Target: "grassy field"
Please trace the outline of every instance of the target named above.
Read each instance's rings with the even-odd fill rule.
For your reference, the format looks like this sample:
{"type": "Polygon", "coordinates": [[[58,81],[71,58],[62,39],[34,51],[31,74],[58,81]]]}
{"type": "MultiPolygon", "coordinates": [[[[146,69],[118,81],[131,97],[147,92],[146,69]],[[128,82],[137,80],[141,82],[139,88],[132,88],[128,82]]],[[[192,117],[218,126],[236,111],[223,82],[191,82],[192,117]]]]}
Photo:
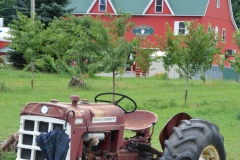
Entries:
{"type": "MultiPolygon", "coordinates": [[[[225,143],[225,147],[227,154],[227,160],[235,160],[240,158],[240,138],[239,134],[240,128],[240,97],[239,92],[240,84],[232,81],[225,81],[219,80],[207,81],[205,85],[203,85],[202,81],[191,80],[189,83],[189,94],[187,104],[184,103],[185,81],[180,79],[176,80],[169,80],[167,84],[165,80],[154,77],[150,78],[123,78],[117,82],[116,92],[127,95],[137,102],[139,109],[143,109],[151,111],[158,115],[158,121],[155,128],[155,132],[153,136],[153,145],[156,149],[161,150],[158,136],[164,125],[174,114],[181,112],[186,112],[195,118],[200,118],[208,120],[214,123],[220,128],[220,132],[224,137],[225,143]]],[[[105,77],[85,78],[87,86],[86,89],[68,88],[68,84],[71,78],[71,75],[61,75],[37,73],[35,75],[34,89],[32,89],[30,84],[31,80],[31,73],[22,71],[0,69],[0,141],[5,140],[10,133],[13,134],[18,131],[21,110],[27,102],[48,101],[51,99],[57,99],[60,101],[70,102],[70,95],[75,94],[80,95],[81,98],[87,99],[91,102],[93,102],[95,95],[104,92],[112,92],[112,79],[109,77],[105,77]]]]}

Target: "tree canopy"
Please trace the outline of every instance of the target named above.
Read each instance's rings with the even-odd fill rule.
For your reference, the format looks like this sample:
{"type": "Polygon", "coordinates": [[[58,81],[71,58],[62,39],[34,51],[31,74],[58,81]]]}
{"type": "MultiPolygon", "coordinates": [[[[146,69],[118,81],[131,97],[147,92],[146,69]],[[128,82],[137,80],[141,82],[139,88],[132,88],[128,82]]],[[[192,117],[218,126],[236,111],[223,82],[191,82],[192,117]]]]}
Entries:
{"type": "MultiPolygon", "coordinates": [[[[73,8],[69,9],[67,7],[68,4],[71,3],[71,0],[35,0],[35,10],[37,17],[36,19],[41,21],[41,22],[45,23],[46,27],[52,21],[54,17],[58,17],[59,18],[63,17],[66,13],[71,13],[73,10],[73,8]]],[[[22,14],[28,16],[26,17],[31,17],[31,0],[18,0],[18,2],[16,6],[15,7],[17,11],[17,12],[21,12],[22,14]]]]}
{"type": "MultiPolygon", "coordinates": [[[[54,72],[61,73],[66,68],[67,68],[71,61],[75,60],[77,64],[76,68],[73,69],[75,74],[74,76],[81,77],[82,74],[91,71],[98,71],[101,67],[107,72],[114,72],[118,69],[126,66],[126,60],[131,51],[133,51],[135,46],[139,44],[135,40],[128,42],[125,34],[133,24],[128,21],[131,16],[126,14],[118,15],[120,16],[109,17],[110,21],[106,22],[101,20],[100,17],[94,17],[87,15],[76,17],[72,15],[67,16],[64,18],[59,19],[55,17],[51,23],[45,29],[45,24],[39,20],[33,20],[20,13],[18,15],[18,19],[13,22],[10,26],[10,33],[12,36],[8,39],[13,41],[10,45],[11,48],[18,52],[22,52],[28,64],[30,64],[31,69],[34,62],[38,68],[39,66],[54,72]]],[[[115,87],[115,81],[112,86],[115,87]]]]}
{"type": "Polygon", "coordinates": [[[214,29],[206,33],[204,26],[197,21],[192,21],[190,23],[185,21],[185,26],[186,30],[185,34],[180,34],[175,37],[172,29],[168,23],[166,25],[167,30],[166,34],[166,38],[159,38],[159,47],[164,49],[166,56],[164,62],[166,66],[170,66],[174,64],[178,66],[180,72],[182,72],[185,77],[186,81],[185,102],[187,101],[188,89],[188,80],[194,76],[200,71],[202,67],[208,64],[212,63],[214,55],[220,53],[221,47],[218,46],[217,43],[220,40],[216,37],[214,29]]]}
{"type": "MultiPolygon", "coordinates": [[[[134,23],[128,21],[131,17],[131,15],[122,13],[124,14],[113,16],[107,15],[110,19],[106,26],[108,29],[109,35],[107,40],[109,40],[105,48],[102,49],[101,55],[100,62],[104,67],[106,72],[112,72],[113,78],[113,92],[115,92],[115,71],[119,69],[121,70],[123,68],[127,66],[127,59],[130,53],[134,51],[134,48],[140,43],[137,43],[136,39],[133,38],[131,42],[127,41],[127,37],[125,35],[127,31],[135,25],[134,23]]],[[[113,102],[114,100],[114,94],[113,96],[113,102]]]]}
{"type": "MultiPolygon", "coordinates": [[[[240,73],[240,53],[234,53],[234,60],[230,60],[231,65],[233,66],[236,73],[240,73]]],[[[234,42],[238,47],[239,50],[240,48],[240,31],[235,31],[234,36],[234,42]]]]}

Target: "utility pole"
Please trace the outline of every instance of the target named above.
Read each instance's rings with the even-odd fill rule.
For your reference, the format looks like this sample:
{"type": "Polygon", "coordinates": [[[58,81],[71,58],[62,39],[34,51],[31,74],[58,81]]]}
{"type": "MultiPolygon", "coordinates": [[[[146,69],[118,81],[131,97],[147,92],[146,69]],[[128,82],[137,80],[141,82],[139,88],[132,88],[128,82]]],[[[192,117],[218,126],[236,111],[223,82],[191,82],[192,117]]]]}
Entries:
{"type": "MultiPolygon", "coordinates": [[[[30,68],[32,73],[32,77],[31,84],[33,90],[34,82],[34,62],[31,56],[30,68]]],[[[31,0],[31,18],[33,21],[34,24],[35,12],[35,0],[31,0]]]]}
{"type": "Polygon", "coordinates": [[[35,20],[34,19],[35,9],[35,0],[31,0],[31,19],[35,20]]]}

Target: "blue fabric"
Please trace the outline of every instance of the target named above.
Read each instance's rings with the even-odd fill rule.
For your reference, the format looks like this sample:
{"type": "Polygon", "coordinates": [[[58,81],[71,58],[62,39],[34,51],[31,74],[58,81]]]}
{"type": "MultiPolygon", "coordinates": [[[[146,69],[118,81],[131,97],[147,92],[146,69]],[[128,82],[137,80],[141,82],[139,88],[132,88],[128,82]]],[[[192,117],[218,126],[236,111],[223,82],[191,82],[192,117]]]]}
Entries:
{"type": "Polygon", "coordinates": [[[55,143],[56,144],[55,147],[55,156],[54,160],[65,160],[66,158],[67,152],[69,148],[69,145],[68,145],[70,141],[70,139],[66,133],[62,130],[61,131],[58,135],[57,135],[55,143]]]}
{"type": "Polygon", "coordinates": [[[41,133],[36,139],[36,141],[46,159],[47,160],[65,160],[66,158],[69,147],[70,138],[69,137],[62,129],[58,128],[53,131],[46,134],[41,133]]]}

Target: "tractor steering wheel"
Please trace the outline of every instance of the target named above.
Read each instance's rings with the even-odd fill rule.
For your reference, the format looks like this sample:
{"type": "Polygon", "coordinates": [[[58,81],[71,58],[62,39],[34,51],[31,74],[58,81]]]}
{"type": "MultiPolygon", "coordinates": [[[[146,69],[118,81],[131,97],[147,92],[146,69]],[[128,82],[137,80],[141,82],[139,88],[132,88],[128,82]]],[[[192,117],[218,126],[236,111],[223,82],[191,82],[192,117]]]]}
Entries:
{"type": "Polygon", "coordinates": [[[95,103],[100,102],[112,103],[113,104],[119,107],[123,110],[125,114],[134,112],[137,108],[137,105],[135,101],[131,98],[125,95],[117,93],[109,92],[104,92],[106,93],[101,93],[95,96],[94,101],[95,99],[95,103]],[[129,111],[128,111],[119,105],[118,103],[122,101],[124,98],[125,98],[131,101],[134,105],[134,109],[129,111]],[[102,100],[97,98],[104,95],[117,95],[121,97],[120,99],[116,100],[113,102],[110,100],[102,100]]]}

